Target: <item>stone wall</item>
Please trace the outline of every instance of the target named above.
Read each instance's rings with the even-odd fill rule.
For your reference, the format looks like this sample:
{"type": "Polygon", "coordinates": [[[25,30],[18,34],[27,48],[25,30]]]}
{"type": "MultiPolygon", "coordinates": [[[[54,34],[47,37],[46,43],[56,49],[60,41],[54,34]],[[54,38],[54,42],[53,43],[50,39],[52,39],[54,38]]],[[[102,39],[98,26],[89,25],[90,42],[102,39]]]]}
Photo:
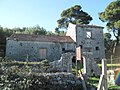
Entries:
{"type": "Polygon", "coordinates": [[[72,72],[72,59],[74,55],[74,53],[70,52],[66,53],[63,53],[60,60],[51,62],[50,65],[52,66],[51,70],[53,70],[65,72],[72,72]]]}
{"type": "Polygon", "coordinates": [[[69,24],[67,34],[67,36],[69,36],[75,41],[77,46],[81,46],[82,48],[82,52],[92,52],[93,54],[93,58],[95,58],[97,60],[103,60],[101,59],[105,58],[104,43],[103,32],[103,28],[98,26],[88,25],[81,25],[69,24]],[[91,36],[90,38],[86,37],[88,36],[87,33],[88,32],[92,33],[91,34],[90,36],[91,36]]]}
{"type": "MultiPolygon", "coordinates": [[[[57,72],[59,73],[43,73],[39,75],[42,76],[48,79],[49,81],[50,79],[50,83],[53,84],[61,84],[65,85],[70,84],[77,85],[81,84],[81,83],[76,76],[71,73],[61,72],[57,72]]],[[[44,82],[44,81],[43,80],[43,82],[44,82]]]]}
{"type": "Polygon", "coordinates": [[[83,59],[84,66],[83,64],[84,68],[84,74],[87,74],[89,76],[99,76],[101,74],[101,70],[99,66],[97,64],[92,55],[93,54],[88,53],[84,53],[84,61],[83,59]]]}
{"type": "Polygon", "coordinates": [[[10,58],[11,59],[17,60],[20,61],[25,61],[27,59],[30,61],[40,61],[41,57],[40,56],[40,49],[46,49],[46,58],[43,58],[51,61],[58,60],[59,60],[63,51],[62,50],[62,49],[69,50],[74,50],[74,47],[75,49],[74,43],[63,43],[49,42],[45,42],[29,41],[23,41],[11,40],[7,40],[6,51],[6,56],[10,58]]]}
{"type": "MultiPolygon", "coordinates": [[[[1,82],[0,83],[0,90],[82,90],[82,88],[81,81],[77,78],[79,77],[77,77],[71,73],[64,72],[50,73],[44,73],[46,72],[41,73],[38,71],[33,71],[32,66],[28,66],[28,64],[23,64],[23,67],[21,63],[17,64],[19,63],[5,62],[1,62],[0,73],[0,78],[1,82]]],[[[37,65],[33,66],[36,67],[36,66],[37,65]]],[[[39,71],[39,68],[38,69],[39,71]]]]}
{"type": "Polygon", "coordinates": [[[80,27],[78,26],[76,31],[77,35],[77,42],[76,42],[78,46],[81,45],[82,47],[82,52],[92,52],[93,54],[93,58],[101,60],[105,57],[104,45],[103,32],[102,28],[87,27],[80,27]],[[91,32],[91,36],[89,39],[87,36],[87,32],[91,32]]]}
{"type": "Polygon", "coordinates": [[[34,90],[32,89],[37,90],[82,90],[82,85],[80,80],[74,75],[70,73],[65,73],[61,72],[63,73],[43,73],[33,77],[36,78],[38,78],[36,81],[30,80],[34,82],[30,82],[32,83],[29,89],[28,87],[28,90],[34,90]]]}

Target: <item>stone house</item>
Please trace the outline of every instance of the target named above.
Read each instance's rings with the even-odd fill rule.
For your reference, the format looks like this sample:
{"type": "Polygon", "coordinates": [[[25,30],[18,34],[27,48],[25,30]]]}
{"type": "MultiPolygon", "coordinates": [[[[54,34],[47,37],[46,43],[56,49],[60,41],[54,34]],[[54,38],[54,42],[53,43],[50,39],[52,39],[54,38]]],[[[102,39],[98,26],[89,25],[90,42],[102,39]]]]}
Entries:
{"type": "Polygon", "coordinates": [[[7,38],[6,51],[6,56],[10,58],[11,59],[19,60],[23,61],[27,60],[32,61],[38,61],[43,59],[47,59],[51,61],[55,60],[59,60],[61,56],[62,53],[66,51],[75,51],[75,47],[74,40],[69,36],[53,36],[37,35],[20,34],[15,34],[11,35],[11,36],[7,38]]]}
{"type": "Polygon", "coordinates": [[[99,76],[101,72],[101,71],[96,62],[99,62],[100,63],[103,58],[105,58],[104,44],[103,31],[103,27],[92,25],[82,25],[76,24],[78,25],[70,24],[69,23],[68,30],[66,36],[70,36],[76,43],[76,47],[81,47],[81,48],[79,52],[81,52],[81,56],[82,56],[81,60],[83,61],[83,71],[84,71],[83,73],[91,76],[92,75],[99,76]]]}
{"type": "Polygon", "coordinates": [[[14,34],[7,38],[6,49],[6,56],[10,58],[10,59],[21,60],[32,60],[37,61],[41,59],[47,59],[52,61],[55,60],[59,60],[61,56],[62,53],[67,52],[75,52],[77,46],[81,46],[82,54],[83,55],[86,57],[90,57],[90,54],[92,58],[96,60],[100,60],[105,57],[104,50],[103,27],[91,25],[75,25],[70,23],[68,27],[67,33],[66,36],[54,36],[36,35],[14,34]]]}
{"type": "Polygon", "coordinates": [[[66,36],[70,36],[76,43],[76,47],[81,46],[81,51],[83,56],[87,57],[86,58],[91,56],[92,54],[92,58],[95,60],[100,60],[104,58],[105,58],[104,43],[103,31],[103,27],[92,25],[75,25],[70,23],[68,27],[67,33],[66,36]]]}

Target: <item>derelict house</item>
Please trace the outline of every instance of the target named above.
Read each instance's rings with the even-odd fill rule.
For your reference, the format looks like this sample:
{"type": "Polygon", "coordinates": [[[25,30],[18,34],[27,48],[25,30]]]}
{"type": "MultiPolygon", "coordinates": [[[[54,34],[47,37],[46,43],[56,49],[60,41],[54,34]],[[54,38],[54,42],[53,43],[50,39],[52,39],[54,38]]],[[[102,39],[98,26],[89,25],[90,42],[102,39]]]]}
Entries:
{"type": "Polygon", "coordinates": [[[55,60],[59,60],[61,56],[62,53],[67,52],[75,52],[77,46],[80,46],[81,48],[81,53],[84,57],[88,57],[90,53],[92,59],[96,60],[100,60],[105,57],[104,46],[103,31],[103,27],[92,25],[75,25],[70,23],[68,27],[67,33],[66,36],[54,36],[36,35],[18,34],[14,34],[7,38],[6,45],[6,56],[10,58],[11,59],[19,60],[23,61],[27,60],[32,61],[38,61],[42,59],[47,59],[51,61],[55,60]]]}

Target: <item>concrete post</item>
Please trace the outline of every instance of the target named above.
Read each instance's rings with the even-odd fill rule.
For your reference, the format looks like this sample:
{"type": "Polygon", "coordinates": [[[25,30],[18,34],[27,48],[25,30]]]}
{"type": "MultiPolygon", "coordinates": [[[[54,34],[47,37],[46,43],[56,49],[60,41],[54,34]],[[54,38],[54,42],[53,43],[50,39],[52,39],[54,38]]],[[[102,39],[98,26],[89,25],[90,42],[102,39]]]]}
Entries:
{"type": "Polygon", "coordinates": [[[86,60],[83,56],[83,69],[85,75],[87,72],[86,60]]]}
{"type": "Polygon", "coordinates": [[[108,90],[107,81],[107,66],[106,59],[102,59],[102,72],[99,82],[97,90],[108,90]]]}

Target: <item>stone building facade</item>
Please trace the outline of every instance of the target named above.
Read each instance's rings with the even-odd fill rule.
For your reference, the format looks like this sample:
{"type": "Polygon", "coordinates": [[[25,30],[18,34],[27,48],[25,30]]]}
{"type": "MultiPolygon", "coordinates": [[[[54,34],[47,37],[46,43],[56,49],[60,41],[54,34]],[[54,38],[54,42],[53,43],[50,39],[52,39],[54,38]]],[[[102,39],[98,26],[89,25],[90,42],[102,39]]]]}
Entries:
{"type": "Polygon", "coordinates": [[[66,36],[54,36],[36,35],[14,34],[11,36],[7,38],[6,49],[6,56],[10,58],[10,59],[21,60],[28,60],[37,61],[41,59],[47,59],[52,61],[57,60],[59,60],[62,54],[62,53],[67,52],[75,52],[77,46],[81,46],[82,54],[84,56],[87,58],[93,57],[91,58],[95,60],[100,60],[105,57],[104,50],[103,32],[103,27],[91,25],[75,25],[70,23],[68,27],[67,33],[66,36]]]}
{"type": "Polygon", "coordinates": [[[104,44],[103,31],[103,27],[91,25],[75,25],[70,23],[68,27],[68,31],[66,35],[71,37],[76,43],[76,47],[80,47],[81,49],[80,48],[81,56],[82,57],[81,60],[83,61],[84,71],[84,74],[91,75],[89,76],[93,75],[97,76],[100,75],[101,71],[99,67],[96,62],[101,62],[102,59],[105,58],[104,44]],[[82,59],[83,58],[83,60],[82,59]]]}
{"type": "Polygon", "coordinates": [[[38,61],[43,59],[47,59],[51,61],[58,60],[60,59],[62,53],[66,52],[67,51],[73,51],[71,52],[75,51],[75,46],[74,41],[70,38],[72,37],[66,36],[53,36],[37,35],[20,34],[14,34],[8,38],[7,39],[6,52],[6,56],[10,58],[11,59],[13,59],[23,61],[27,61],[25,60],[32,61],[38,61]]]}
{"type": "Polygon", "coordinates": [[[68,30],[66,36],[70,36],[76,43],[76,47],[81,46],[81,51],[83,56],[88,57],[89,57],[89,54],[93,56],[91,57],[95,60],[100,60],[104,58],[105,58],[104,43],[103,31],[103,27],[91,25],[75,25],[70,23],[68,27],[68,30]]]}

